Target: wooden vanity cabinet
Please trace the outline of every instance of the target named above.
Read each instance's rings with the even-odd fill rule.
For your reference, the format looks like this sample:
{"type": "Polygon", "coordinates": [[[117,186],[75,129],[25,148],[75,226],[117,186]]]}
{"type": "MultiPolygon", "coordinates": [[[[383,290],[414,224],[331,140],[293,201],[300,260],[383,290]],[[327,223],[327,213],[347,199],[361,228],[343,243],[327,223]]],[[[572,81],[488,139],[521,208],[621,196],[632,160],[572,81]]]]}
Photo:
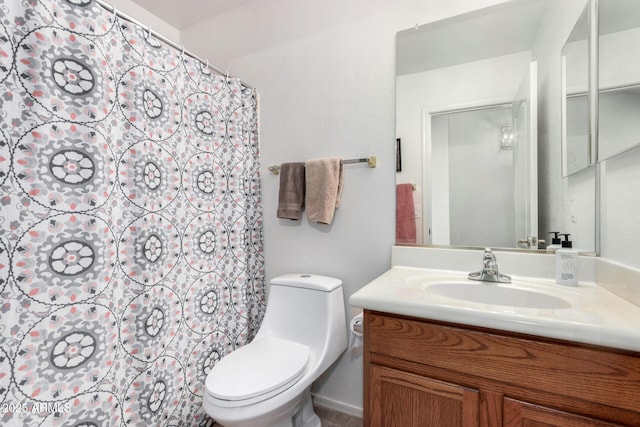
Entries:
{"type": "Polygon", "coordinates": [[[640,354],[610,349],[493,330],[443,323],[365,310],[364,319],[364,426],[431,427],[475,426],[482,427],[575,427],[640,426],[640,354]]]}

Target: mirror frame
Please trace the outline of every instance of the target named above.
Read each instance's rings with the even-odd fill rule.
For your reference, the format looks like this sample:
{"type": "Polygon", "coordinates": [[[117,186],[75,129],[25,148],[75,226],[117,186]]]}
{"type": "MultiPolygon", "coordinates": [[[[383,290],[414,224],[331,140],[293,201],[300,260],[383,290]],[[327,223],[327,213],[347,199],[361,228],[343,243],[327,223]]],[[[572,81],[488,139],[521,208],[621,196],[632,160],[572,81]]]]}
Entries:
{"type": "Polygon", "coordinates": [[[601,184],[602,180],[601,173],[601,164],[598,158],[599,146],[599,53],[599,9],[598,0],[588,0],[589,14],[589,76],[590,112],[589,117],[590,123],[592,158],[594,160],[595,198],[594,243],[595,249],[594,256],[600,256],[601,250],[601,184]]]}

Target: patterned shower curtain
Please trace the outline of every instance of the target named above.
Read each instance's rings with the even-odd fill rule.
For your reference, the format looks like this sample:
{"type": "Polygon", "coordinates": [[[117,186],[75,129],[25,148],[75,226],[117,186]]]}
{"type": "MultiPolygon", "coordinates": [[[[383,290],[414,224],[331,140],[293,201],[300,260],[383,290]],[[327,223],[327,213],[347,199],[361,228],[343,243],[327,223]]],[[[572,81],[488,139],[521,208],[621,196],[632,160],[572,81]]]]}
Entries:
{"type": "Polygon", "coordinates": [[[147,29],[126,21],[90,0],[0,0],[0,424],[11,426],[116,426],[205,425],[211,422],[200,408],[207,371],[224,355],[249,341],[259,326],[265,308],[256,94],[236,79],[212,75],[206,66],[153,38],[147,29]]]}

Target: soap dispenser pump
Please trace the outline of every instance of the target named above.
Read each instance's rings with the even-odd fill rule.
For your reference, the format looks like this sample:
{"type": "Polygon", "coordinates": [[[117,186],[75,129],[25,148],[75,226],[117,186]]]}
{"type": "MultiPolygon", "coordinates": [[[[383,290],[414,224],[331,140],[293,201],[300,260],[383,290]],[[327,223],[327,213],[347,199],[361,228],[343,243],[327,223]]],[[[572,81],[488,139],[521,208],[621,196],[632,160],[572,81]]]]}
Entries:
{"type": "Polygon", "coordinates": [[[572,243],[569,239],[570,234],[559,234],[565,238],[561,243],[561,248],[556,250],[555,257],[556,283],[563,285],[576,286],[578,283],[578,251],[572,247],[572,243]]]}
{"type": "Polygon", "coordinates": [[[559,236],[560,232],[552,231],[554,232],[550,232],[547,234],[552,234],[554,235],[551,240],[551,244],[546,247],[546,251],[549,252],[554,252],[562,247],[561,243],[561,239],[559,236]]]}

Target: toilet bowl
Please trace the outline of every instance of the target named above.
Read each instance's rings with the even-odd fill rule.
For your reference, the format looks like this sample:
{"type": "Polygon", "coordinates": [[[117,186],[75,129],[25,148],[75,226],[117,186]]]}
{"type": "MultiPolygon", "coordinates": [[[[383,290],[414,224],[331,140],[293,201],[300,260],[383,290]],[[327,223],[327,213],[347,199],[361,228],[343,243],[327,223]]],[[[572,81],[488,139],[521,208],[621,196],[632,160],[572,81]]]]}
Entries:
{"type": "Polygon", "coordinates": [[[304,274],[287,274],[271,280],[266,312],[261,326],[253,341],[227,355],[214,366],[207,376],[203,401],[203,407],[206,413],[217,422],[226,427],[320,427],[320,421],[313,409],[310,390],[312,384],[346,349],[347,339],[342,282],[337,279],[324,276],[304,274]]]}

